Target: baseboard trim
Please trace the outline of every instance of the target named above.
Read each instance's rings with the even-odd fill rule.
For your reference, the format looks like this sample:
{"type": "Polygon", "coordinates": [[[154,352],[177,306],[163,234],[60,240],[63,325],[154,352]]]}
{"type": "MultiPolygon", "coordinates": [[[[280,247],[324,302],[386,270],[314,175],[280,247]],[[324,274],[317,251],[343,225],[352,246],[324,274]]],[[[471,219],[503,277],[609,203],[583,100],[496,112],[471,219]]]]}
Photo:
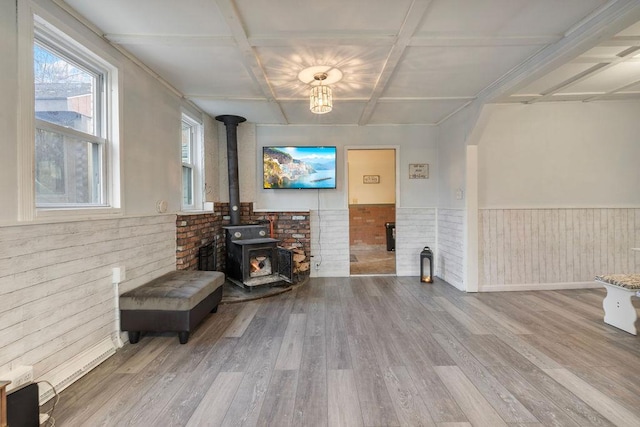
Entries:
{"type": "Polygon", "coordinates": [[[493,292],[516,291],[525,291],[548,290],[558,290],[581,289],[599,288],[601,286],[594,282],[574,282],[552,283],[515,284],[493,285],[489,285],[481,286],[478,291],[481,292],[493,292]]]}
{"type": "MultiPolygon", "coordinates": [[[[100,342],[44,375],[36,379],[36,382],[41,381],[48,381],[53,385],[58,393],[65,389],[115,353],[116,347],[110,336],[106,337],[100,342]]],[[[39,397],[40,406],[56,395],[50,387],[42,387],[39,397]]]]}

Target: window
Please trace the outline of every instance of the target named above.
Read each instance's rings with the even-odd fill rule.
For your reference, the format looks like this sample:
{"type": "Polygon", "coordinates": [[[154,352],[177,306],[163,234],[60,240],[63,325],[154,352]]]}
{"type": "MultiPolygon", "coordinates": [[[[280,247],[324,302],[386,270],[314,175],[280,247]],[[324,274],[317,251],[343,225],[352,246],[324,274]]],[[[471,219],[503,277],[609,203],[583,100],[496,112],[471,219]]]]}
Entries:
{"type": "Polygon", "coordinates": [[[182,119],[181,144],[182,176],[182,208],[186,210],[202,209],[202,197],[201,192],[203,179],[202,178],[202,158],[201,154],[202,148],[202,125],[189,116],[183,114],[182,119]]]}
{"type": "Polygon", "coordinates": [[[108,113],[106,96],[109,77],[109,68],[91,53],[64,37],[48,25],[40,25],[36,22],[33,49],[33,72],[35,103],[35,151],[34,155],[35,173],[35,204],[37,208],[79,208],[112,206],[108,184],[109,146],[108,131],[111,118],[108,113]]]}

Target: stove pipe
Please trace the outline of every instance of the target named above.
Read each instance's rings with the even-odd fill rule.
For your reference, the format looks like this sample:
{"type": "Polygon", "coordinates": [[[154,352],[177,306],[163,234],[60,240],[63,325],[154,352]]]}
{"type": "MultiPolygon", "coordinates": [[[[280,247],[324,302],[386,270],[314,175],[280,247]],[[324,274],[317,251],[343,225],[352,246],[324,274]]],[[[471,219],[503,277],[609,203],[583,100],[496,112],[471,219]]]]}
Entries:
{"type": "Polygon", "coordinates": [[[215,117],[216,120],[224,123],[226,128],[227,140],[228,179],[229,187],[229,201],[230,225],[240,225],[240,202],[239,185],[238,162],[237,135],[237,125],[246,121],[246,118],[233,115],[220,115],[215,117]]]}

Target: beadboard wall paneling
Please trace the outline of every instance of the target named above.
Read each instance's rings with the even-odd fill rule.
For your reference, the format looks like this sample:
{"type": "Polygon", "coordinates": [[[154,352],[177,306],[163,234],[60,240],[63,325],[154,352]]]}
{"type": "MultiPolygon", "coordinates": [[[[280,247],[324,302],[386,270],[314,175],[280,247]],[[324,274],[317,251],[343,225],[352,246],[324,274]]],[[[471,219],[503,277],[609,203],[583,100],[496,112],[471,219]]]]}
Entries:
{"type": "Polygon", "coordinates": [[[348,277],[350,273],[349,254],[350,256],[349,237],[349,209],[337,210],[328,209],[320,211],[315,210],[310,212],[311,244],[311,277],[348,277]],[[315,266],[320,261],[320,266],[317,270],[315,266]]]}
{"type": "MultiPolygon", "coordinates": [[[[318,217],[318,211],[311,211],[311,249],[313,257],[311,261],[311,277],[348,277],[350,273],[349,257],[350,253],[349,240],[349,210],[323,210],[318,217]],[[315,265],[317,261],[321,261],[320,268],[316,270],[315,265]]],[[[419,276],[419,253],[425,245],[435,249],[436,233],[436,213],[435,208],[396,208],[396,276],[419,276]]]]}
{"type": "Polygon", "coordinates": [[[436,259],[434,261],[436,275],[449,283],[459,289],[464,289],[464,231],[465,211],[462,209],[443,209],[439,208],[437,212],[437,230],[438,234],[437,239],[438,247],[436,259]]]}
{"type": "Polygon", "coordinates": [[[436,240],[436,208],[396,208],[396,270],[398,276],[419,276],[420,270],[420,253],[425,246],[429,246],[437,255],[436,240]]]}
{"type": "Polygon", "coordinates": [[[479,220],[480,252],[479,278],[481,290],[499,290],[511,288],[542,289],[580,286],[593,282],[595,275],[610,273],[628,273],[640,271],[640,255],[629,248],[640,246],[640,209],[618,208],[581,208],[577,209],[488,209],[480,210],[479,220]]]}
{"type": "Polygon", "coordinates": [[[119,284],[119,293],[124,292],[175,268],[175,215],[165,215],[47,224],[32,224],[0,228],[0,371],[8,369],[13,365],[33,365],[36,379],[54,375],[56,368],[108,338],[116,336],[116,311],[115,290],[112,281],[112,267],[124,267],[125,280],[119,284]]]}

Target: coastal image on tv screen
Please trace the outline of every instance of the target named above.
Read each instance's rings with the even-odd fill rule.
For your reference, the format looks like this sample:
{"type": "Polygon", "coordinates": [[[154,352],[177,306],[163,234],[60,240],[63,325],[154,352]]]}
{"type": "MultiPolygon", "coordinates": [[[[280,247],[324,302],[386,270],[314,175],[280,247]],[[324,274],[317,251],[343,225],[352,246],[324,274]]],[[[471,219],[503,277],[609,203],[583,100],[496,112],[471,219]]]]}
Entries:
{"type": "Polygon", "coordinates": [[[336,188],[336,147],[306,146],[289,147],[280,146],[276,147],[263,147],[264,170],[263,188],[268,189],[278,189],[282,188],[293,189],[319,189],[336,188]]]}

